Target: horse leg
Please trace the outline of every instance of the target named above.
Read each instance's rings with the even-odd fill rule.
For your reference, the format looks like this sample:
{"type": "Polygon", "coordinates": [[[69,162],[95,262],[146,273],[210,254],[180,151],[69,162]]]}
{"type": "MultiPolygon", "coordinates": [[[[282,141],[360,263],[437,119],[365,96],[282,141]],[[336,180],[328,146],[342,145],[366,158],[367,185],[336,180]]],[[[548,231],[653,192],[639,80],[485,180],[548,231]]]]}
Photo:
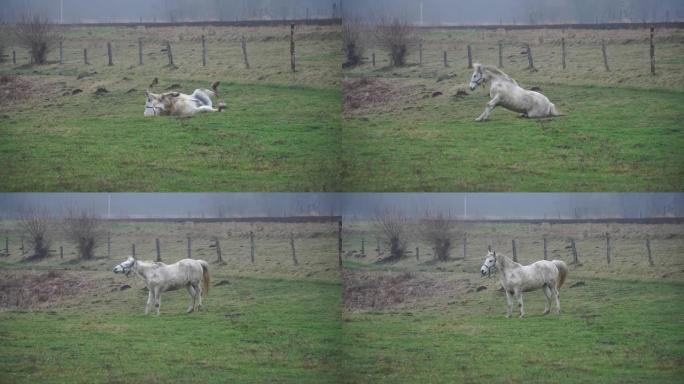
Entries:
{"type": "Polygon", "coordinates": [[[216,109],[215,109],[211,106],[199,106],[201,107],[197,107],[197,111],[200,112],[217,112],[220,110],[216,109]]]}
{"type": "Polygon", "coordinates": [[[552,292],[550,287],[546,284],[543,288],[544,293],[545,297],[545,308],[543,314],[545,315],[549,313],[550,312],[550,308],[552,296],[552,292]]]}
{"type": "Polygon", "coordinates": [[[160,312],[161,297],[161,293],[159,288],[155,286],[154,290],[156,315],[159,316],[160,312]]]}
{"type": "Polygon", "coordinates": [[[515,292],[515,295],[519,304],[520,310],[520,318],[523,318],[525,313],[524,312],[523,296],[522,292],[518,290],[518,291],[515,292]]]}
{"type": "Polygon", "coordinates": [[[513,303],[513,298],[511,294],[507,289],[505,292],[506,293],[507,305],[507,313],[506,318],[510,318],[511,316],[512,309],[513,303]]]}
{"type": "Polygon", "coordinates": [[[150,306],[152,305],[154,299],[152,291],[148,287],[148,299],[145,308],[145,315],[148,315],[150,306]]]}
{"type": "Polygon", "coordinates": [[[555,286],[551,288],[551,289],[555,297],[556,305],[556,314],[560,314],[560,308],[559,293],[558,289],[555,286]]]}
{"type": "Polygon", "coordinates": [[[479,122],[488,120],[491,112],[497,106],[500,99],[499,95],[497,95],[488,102],[484,111],[475,121],[479,122]]]}
{"type": "Polygon", "coordinates": [[[191,298],[191,302],[187,310],[187,313],[191,313],[194,311],[196,300],[196,294],[195,290],[192,285],[193,284],[188,284],[187,287],[188,293],[190,294],[191,298]]]}
{"type": "Polygon", "coordinates": [[[197,310],[200,311],[202,307],[202,287],[200,283],[198,283],[195,286],[194,285],[197,296],[198,303],[197,308],[197,310]]]}

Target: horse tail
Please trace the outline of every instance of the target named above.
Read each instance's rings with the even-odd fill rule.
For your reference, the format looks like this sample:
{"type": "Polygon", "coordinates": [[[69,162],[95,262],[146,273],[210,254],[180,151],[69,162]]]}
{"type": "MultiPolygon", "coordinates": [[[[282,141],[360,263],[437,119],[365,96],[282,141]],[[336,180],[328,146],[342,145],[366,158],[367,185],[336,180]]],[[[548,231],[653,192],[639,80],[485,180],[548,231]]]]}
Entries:
{"type": "Polygon", "coordinates": [[[206,261],[200,260],[199,261],[203,269],[202,286],[203,286],[202,293],[202,297],[206,297],[209,291],[210,283],[209,265],[206,261]]]}
{"type": "Polygon", "coordinates": [[[557,283],[557,289],[560,289],[561,287],[564,283],[566,279],[568,272],[568,268],[566,264],[563,261],[559,260],[552,260],[552,261],[557,268],[559,272],[559,279],[557,283]]]}

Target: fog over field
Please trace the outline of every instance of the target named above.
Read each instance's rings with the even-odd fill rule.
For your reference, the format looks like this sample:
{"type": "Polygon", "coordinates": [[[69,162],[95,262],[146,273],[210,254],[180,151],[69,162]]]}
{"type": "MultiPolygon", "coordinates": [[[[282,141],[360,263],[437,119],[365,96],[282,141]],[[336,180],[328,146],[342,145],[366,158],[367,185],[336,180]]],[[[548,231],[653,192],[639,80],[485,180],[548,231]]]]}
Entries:
{"type": "Polygon", "coordinates": [[[420,1],[410,0],[347,0],[343,2],[344,18],[372,21],[382,18],[401,18],[417,24],[429,25],[517,24],[580,23],[680,21],[684,19],[684,3],[677,0],[505,0],[424,0],[420,1]]]}
{"type": "Polygon", "coordinates": [[[30,208],[39,207],[58,215],[67,210],[75,207],[92,211],[103,217],[118,218],[173,218],[196,217],[213,218],[236,217],[328,216],[341,215],[349,219],[358,218],[367,219],[386,209],[397,210],[410,217],[421,217],[427,211],[448,213],[459,219],[580,219],[684,217],[684,195],[675,193],[400,193],[153,193],[0,193],[0,217],[13,217],[30,208]]]}

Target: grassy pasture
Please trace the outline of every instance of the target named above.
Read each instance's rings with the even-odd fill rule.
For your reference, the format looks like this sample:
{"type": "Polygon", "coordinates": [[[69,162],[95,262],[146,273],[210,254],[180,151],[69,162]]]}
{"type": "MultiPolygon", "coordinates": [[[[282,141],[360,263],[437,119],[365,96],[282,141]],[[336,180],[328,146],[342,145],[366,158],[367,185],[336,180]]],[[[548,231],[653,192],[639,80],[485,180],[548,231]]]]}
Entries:
{"type": "Polygon", "coordinates": [[[438,383],[461,382],[604,382],[608,383],[679,382],[684,376],[681,359],[684,354],[684,330],[681,319],[684,314],[681,298],[684,293],[684,265],[681,258],[684,244],[681,225],[601,224],[474,224],[467,227],[469,253],[462,259],[462,243],[458,241],[448,262],[435,263],[428,247],[411,234],[409,249],[421,248],[421,259],[416,262],[414,254],[395,264],[378,264],[373,230],[367,223],[347,223],[345,270],[341,370],[347,373],[342,382],[425,382],[438,383]],[[479,270],[490,240],[497,251],[511,256],[510,238],[517,238],[518,258],[523,265],[542,258],[541,235],[549,236],[548,256],[570,262],[572,258],[565,238],[577,238],[581,265],[571,266],[568,279],[561,291],[561,315],[542,316],[544,298],[540,291],[525,294],[526,319],[505,319],[505,296],[499,289],[498,277],[480,278],[479,270]],[[606,265],[603,233],[611,231],[613,246],[612,263],[606,265]],[[643,241],[646,235],[650,235],[655,266],[648,266],[643,241]],[[360,253],[360,238],[366,239],[366,257],[352,257],[351,252],[360,253]],[[365,300],[357,301],[361,294],[368,294],[365,300]],[[371,294],[382,299],[369,300],[371,294]]]}
{"type": "Polygon", "coordinates": [[[0,64],[0,76],[17,75],[22,84],[4,86],[23,89],[20,101],[5,97],[0,104],[0,173],[5,191],[309,191],[335,190],[337,136],[340,126],[339,27],[301,26],[297,28],[297,73],[290,72],[289,43],[289,26],[277,27],[191,27],[139,29],[133,28],[70,28],[65,31],[64,64],[54,63],[40,67],[27,65],[21,51],[18,65],[0,64]],[[213,80],[222,80],[220,99],[228,103],[228,111],[220,114],[206,114],[189,119],[143,117],[144,93],[155,76],[160,80],[154,91],[173,89],[189,92],[198,87],[207,88],[213,80]],[[243,34],[246,38],[251,70],[244,67],[239,41],[243,34]],[[201,34],[206,35],[208,50],[207,67],[201,65],[201,34]],[[175,66],[169,68],[163,47],[168,39],[171,43],[175,66]],[[144,65],[138,66],[138,36],[144,41],[144,65]],[[112,41],[114,66],[107,66],[106,44],[112,41]],[[82,48],[88,48],[90,66],[83,65],[82,48]],[[101,86],[109,91],[99,96],[94,93],[101,86]]]}
{"type": "Polygon", "coordinates": [[[684,99],[681,87],[684,82],[684,36],[681,30],[663,30],[656,33],[656,76],[651,76],[649,71],[647,30],[593,31],[566,31],[565,36],[567,51],[567,70],[561,70],[560,53],[561,30],[488,31],[431,29],[422,31],[423,47],[423,65],[419,65],[417,48],[410,53],[409,65],[402,68],[390,67],[384,53],[370,45],[365,56],[376,53],[376,68],[369,63],[345,71],[345,114],[342,144],[340,190],[347,191],[649,191],[681,190],[683,157],[680,150],[683,144],[681,103],[684,99]],[[521,119],[514,113],[497,107],[487,123],[474,123],[489,99],[487,91],[478,89],[465,96],[456,96],[457,90],[465,90],[472,71],[467,69],[466,45],[471,44],[474,61],[495,65],[498,61],[498,41],[502,41],[504,70],[526,88],[539,87],[565,116],[551,119],[521,119]],[[537,71],[527,71],[527,56],[519,54],[525,41],[531,45],[537,71]],[[600,47],[601,38],[606,42],[611,72],[604,71],[600,47]],[[443,67],[442,54],[446,49],[450,67],[443,67]],[[359,87],[359,79],[371,79],[370,84],[359,87]]]}
{"type": "MultiPolygon", "coordinates": [[[[21,251],[12,247],[10,257],[1,259],[2,296],[8,295],[10,284],[18,279],[25,284],[22,305],[0,307],[0,381],[5,382],[196,382],[259,382],[300,383],[335,382],[338,374],[340,325],[340,287],[336,258],[335,223],[168,223],[141,223],[119,222],[112,226],[113,258],[106,259],[106,248],[99,250],[95,260],[75,263],[71,248],[67,248],[64,260],[54,257],[38,263],[21,263],[21,251]],[[187,234],[193,236],[193,256],[211,261],[212,284],[203,312],[187,315],[183,313],[189,300],[186,291],[163,294],[160,318],[143,316],[143,310],[147,295],[141,280],[112,274],[110,269],[130,251],[130,244],[136,241],[139,258],[154,259],[154,238],[161,238],[163,261],[170,263],[185,256],[187,234]],[[69,289],[66,285],[50,295],[43,295],[27,282],[26,275],[38,276],[41,286],[51,287],[68,278],[78,281],[83,288],[79,293],[65,294],[69,289]],[[209,248],[210,238],[219,235],[225,264],[216,263],[214,248],[209,248]],[[250,230],[255,232],[257,251],[254,265],[249,260],[249,241],[244,238],[250,230]],[[299,262],[297,268],[292,264],[288,239],[294,232],[299,262]],[[119,290],[123,284],[132,285],[131,289],[119,290]]],[[[15,244],[12,222],[3,222],[3,229],[15,244]]]]}

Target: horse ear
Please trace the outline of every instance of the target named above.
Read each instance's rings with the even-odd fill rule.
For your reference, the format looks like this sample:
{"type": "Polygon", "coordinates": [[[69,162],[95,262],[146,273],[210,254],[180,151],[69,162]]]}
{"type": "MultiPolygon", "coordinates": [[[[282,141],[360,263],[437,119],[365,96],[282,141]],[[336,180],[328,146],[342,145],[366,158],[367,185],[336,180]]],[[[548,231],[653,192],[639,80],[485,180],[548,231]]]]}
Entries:
{"type": "Polygon", "coordinates": [[[496,256],[496,252],[494,250],[493,255],[496,256]]]}

